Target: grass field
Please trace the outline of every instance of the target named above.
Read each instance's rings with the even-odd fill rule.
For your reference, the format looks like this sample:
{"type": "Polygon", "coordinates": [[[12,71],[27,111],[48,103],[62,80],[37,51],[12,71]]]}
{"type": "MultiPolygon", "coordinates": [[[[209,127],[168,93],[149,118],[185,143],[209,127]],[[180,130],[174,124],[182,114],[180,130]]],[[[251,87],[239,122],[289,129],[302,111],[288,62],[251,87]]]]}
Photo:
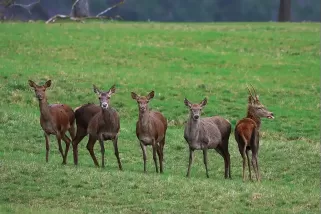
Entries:
{"type": "MultiPolygon", "coordinates": [[[[111,22],[82,24],[69,23],[46,25],[42,23],[0,23],[0,178],[0,213],[320,213],[321,209],[321,176],[320,97],[320,59],[321,55],[320,24],[308,23],[289,24],[267,23],[224,23],[196,24],[126,23],[111,22]],[[28,84],[28,78],[40,84],[51,78],[53,84],[46,94],[50,103],[66,103],[74,108],[88,102],[99,103],[92,89],[92,84],[107,90],[115,83],[118,91],[111,99],[111,105],[118,110],[121,118],[121,130],[119,140],[120,155],[124,171],[119,171],[111,142],[106,142],[106,165],[105,169],[95,168],[86,148],[87,138],[79,144],[79,167],[74,166],[70,149],[67,165],[63,166],[55,138],[51,137],[49,163],[45,163],[45,141],[39,122],[38,102],[28,84]],[[210,151],[208,156],[210,179],[206,178],[201,152],[196,152],[190,179],[185,178],[188,161],[188,148],[183,136],[184,124],[189,113],[183,102],[184,96],[193,102],[200,102],[204,97],[208,97],[208,105],[204,108],[203,116],[221,115],[231,121],[234,129],[236,121],[244,117],[246,112],[247,96],[246,84],[254,84],[263,104],[275,114],[275,120],[262,119],[259,164],[262,178],[261,182],[242,181],[242,160],[232,133],[229,147],[232,165],[232,180],[224,180],[224,160],[214,151],[210,151]],[[148,149],[148,174],[143,174],[142,154],[135,133],[135,124],[138,117],[137,103],[131,99],[130,91],[144,95],[152,90],[156,91],[156,96],[150,103],[150,108],[159,110],[167,117],[169,124],[165,149],[165,173],[161,175],[155,174],[151,148],[148,149]]],[[[95,147],[96,156],[100,158],[99,143],[95,147]]]]}

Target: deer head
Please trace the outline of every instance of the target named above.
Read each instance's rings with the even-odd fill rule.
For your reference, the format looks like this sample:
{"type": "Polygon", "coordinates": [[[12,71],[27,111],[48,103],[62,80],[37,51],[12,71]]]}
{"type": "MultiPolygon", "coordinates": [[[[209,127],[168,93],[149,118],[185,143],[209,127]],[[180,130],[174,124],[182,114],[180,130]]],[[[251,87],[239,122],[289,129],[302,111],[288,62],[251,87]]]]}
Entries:
{"type": "Polygon", "coordinates": [[[104,92],[103,92],[94,85],[93,86],[94,93],[98,94],[98,98],[100,102],[100,106],[104,109],[108,109],[111,95],[115,93],[116,89],[114,84],[108,91],[104,92]]]}
{"type": "Polygon", "coordinates": [[[201,112],[203,108],[207,103],[207,98],[203,98],[205,99],[198,104],[193,104],[185,98],[184,100],[184,104],[190,109],[191,118],[194,120],[198,120],[200,118],[201,112]]]}
{"type": "Polygon", "coordinates": [[[252,113],[258,117],[264,117],[270,119],[274,119],[274,115],[273,112],[268,111],[268,109],[259,101],[259,97],[256,92],[253,86],[251,85],[253,90],[253,94],[251,91],[249,88],[250,87],[247,87],[249,92],[248,103],[249,109],[252,113]]]}
{"type": "Polygon", "coordinates": [[[31,80],[28,80],[30,87],[34,88],[35,94],[37,98],[39,101],[44,100],[46,99],[46,95],[45,92],[47,88],[51,86],[51,80],[48,80],[44,85],[40,86],[36,84],[36,83],[31,80]]]}
{"type": "Polygon", "coordinates": [[[142,114],[143,113],[148,110],[148,104],[151,98],[152,99],[154,96],[154,91],[152,91],[146,96],[140,96],[133,92],[131,92],[132,99],[136,100],[138,104],[139,110],[142,114]]]}

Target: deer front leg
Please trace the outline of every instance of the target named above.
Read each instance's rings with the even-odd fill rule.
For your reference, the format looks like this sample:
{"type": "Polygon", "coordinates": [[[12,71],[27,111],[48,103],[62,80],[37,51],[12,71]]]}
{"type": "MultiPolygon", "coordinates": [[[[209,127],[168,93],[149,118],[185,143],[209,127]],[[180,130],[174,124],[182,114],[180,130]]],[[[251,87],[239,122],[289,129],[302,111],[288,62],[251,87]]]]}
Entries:
{"type": "Polygon", "coordinates": [[[146,151],[146,147],[141,141],[140,144],[142,151],[143,155],[144,167],[144,173],[146,173],[146,158],[147,160],[146,151]]]}
{"type": "Polygon", "coordinates": [[[94,164],[98,167],[99,165],[94,153],[94,150],[93,150],[96,140],[96,138],[92,136],[89,136],[89,139],[87,144],[87,148],[93,160],[94,164]]]}
{"type": "Polygon", "coordinates": [[[206,175],[208,179],[209,177],[207,163],[207,149],[203,149],[203,155],[204,163],[206,171],[206,175]]]}
{"type": "Polygon", "coordinates": [[[118,136],[115,136],[117,137],[113,140],[114,152],[118,162],[119,170],[122,170],[122,166],[119,155],[118,146],[118,136]]]}
{"type": "Polygon", "coordinates": [[[99,140],[100,145],[101,149],[101,154],[102,164],[102,168],[106,167],[105,166],[104,161],[105,148],[104,147],[104,141],[103,140],[99,140]]]}
{"type": "Polygon", "coordinates": [[[191,166],[193,159],[193,154],[194,150],[191,148],[189,148],[189,158],[188,171],[187,172],[186,177],[190,177],[190,172],[191,166]]]}
{"type": "Polygon", "coordinates": [[[46,160],[47,164],[48,162],[49,156],[48,158],[49,154],[49,149],[50,151],[49,142],[49,136],[45,131],[44,133],[46,145],[46,160]]]}

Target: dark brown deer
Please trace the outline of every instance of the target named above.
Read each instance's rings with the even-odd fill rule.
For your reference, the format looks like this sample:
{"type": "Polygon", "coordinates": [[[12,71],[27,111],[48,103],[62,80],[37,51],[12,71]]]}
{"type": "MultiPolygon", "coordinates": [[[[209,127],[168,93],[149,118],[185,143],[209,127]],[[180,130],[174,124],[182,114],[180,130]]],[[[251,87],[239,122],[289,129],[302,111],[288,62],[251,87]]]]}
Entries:
{"type": "Polygon", "coordinates": [[[184,103],[190,110],[190,115],[184,130],[184,137],[187,142],[189,146],[189,163],[186,177],[190,177],[190,170],[193,159],[193,154],[194,150],[203,150],[203,157],[204,163],[206,170],[206,175],[209,179],[207,159],[207,149],[214,149],[222,156],[224,160],[225,174],[225,178],[231,178],[230,161],[230,155],[228,150],[228,146],[231,129],[231,125],[229,121],[219,116],[200,118],[201,112],[203,108],[207,103],[207,99],[206,98],[198,104],[193,104],[185,98],[184,103]]]}
{"type": "Polygon", "coordinates": [[[260,181],[260,177],[258,163],[259,138],[259,134],[261,123],[261,119],[262,117],[270,119],[274,119],[273,112],[268,111],[263,104],[260,104],[259,97],[256,93],[255,89],[252,87],[254,93],[253,95],[251,91],[248,87],[249,94],[248,101],[247,116],[239,121],[237,123],[235,129],[235,138],[239,147],[239,151],[243,159],[243,182],[246,178],[245,171],[246,159],[246,155],[247,157],[249,173],[249,178],[251,181],[251,173],[250,162],[248,153],[250,149],[252,152],[252,163],[256,177],[257,181],[260,181]]]}
{"type": "Polygon", "coordinates": [[[74,163],[76,166],[78,163],[78,145],[81,140],[89,133],[89,139],[87,144],[87,148],[96,166],[99,166],[98,162],[94,153],[94,146],[97,140],[99,141],[101,149],[102,161],[102,167],[105,167],[104,160],[105,149],[104,146],[104,141],[108,140],[112,140],[114,148],[114,152],[118,162],[119,169],[122,170],[122,166],[119,155],[118,146],[118,139],[120,127],[120,119],[118,114],[116,110],[110,107],[110,98],[115,92],[115,84],[107,91],[103,92],[94,85],[94,92],[98,94],[100,103],[100,106],[92,104],[86,104],[76,109],[75,112],[77,128],[76,136],[73,141],[74,163]]]}
{"type": "Polygon", "coordinates": [[[68,105],[62,104],[54,104],[48,105],[46,94],[46,90],[51,84],[51,80],[48,80],[44,85],[40,86],[31,80],[29,80],[29,84],[34,90],[37,98],[39,102],[40,112],[40,124],[44,132],[45,139],[46,143],[46,162],[48,162],[49,148],[49,138],[50,134],[56,135],[57,140],[58,142],[59,150],[63,159],[63,164],[66,164],[66,160],[71,140],[69,138],[65,133],[68,130],[72,139],[74,138],[75,134],[75,129],[74,125],[75,117],[74,112],[68,105]],[[66,144],[65,155],[63,151],[61,144],[62,139],[66,144]]]}
{"type": "Polygon", "coordinates": [[[156,154],[158,154],[160,167],[160,173],[163,173],[163,149],[165,144],[165,140],[167,127],[167,121],[165,117],[159,112],[155,111],[150,111],[148,105],[149,101],[154,97],[154,91],[152,91],[146,96],[140,96],[133,92],[131,92],[132,98],[137,101],[139,109],[139,117],[136,126],[136,135],[140,142],[140,145],[143,153],[144,169],[145,174],[146,172],[146,145],[152,145],[153,153],[153,159],[155,164],[155,168],[157,173],[159,172],[158,167],[156,154]]]}

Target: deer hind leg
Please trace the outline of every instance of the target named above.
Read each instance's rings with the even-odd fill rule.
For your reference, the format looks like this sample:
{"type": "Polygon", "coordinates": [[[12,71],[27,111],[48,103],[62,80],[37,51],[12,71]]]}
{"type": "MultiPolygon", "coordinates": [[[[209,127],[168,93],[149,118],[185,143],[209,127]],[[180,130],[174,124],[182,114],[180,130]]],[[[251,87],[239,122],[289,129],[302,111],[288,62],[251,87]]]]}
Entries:
{"type": "Polygon", "coordinates": [[[143,155],[144,169],[144,173],[146,173],[146,162],[147,158],[146,151],[146,147],[141,141],[140,144],[142,151],[143,155]]]}
{"type": "Polygon", "coordinates": [[[190,177],[190,172],[193,159],[193,154],[194,150],[191,148],[189,148],[189,161],[188,168],[187,172],[186,177],[190,177]]]}
{"type": "Polygon", "coordinates": [[[62,137],[59,132],[59,135],[57,132],[56,137],[58,142],[59,152],[60,152],[63,159],[63,160],[62,164],[66,164],[66,160],[62,147],[61,142],[62,137]]]}
{"type": "Polygon", "coordinates": [[[242,173],[243,181],[244,181],[246,180],[245,175],[246,158],[246,157],[246,144],[242,146],[239,146],[239,150],[241,155],[243,159],[243,169],[242,173]]]}
{"type": "Polygon", "coordinates": [[[163,148],[165,139],[164,139],[158,144],[157,151],[159,157],[160,173],[163,173],[163,148]]]}
{"type": "Polygon", "coordinates": [[[154,141],[152,145],[153,153],[153,158],[155,166],[156,172],[156,173],[160,173],[159,172],[157,161],[157,147],[158,147],[156,142],[154,141]]]}
{"type": "Polygon", "coordinates": [[[249,177],[250,180],[252,180],[251,171],[250,161],[249,156],[249,150],[246,150],[246,154],[248,163],[249,177]]]}
{"type": "Polygon", "coordinates": [[[92,158],[95,165],[96,166],[98,167],[99,165],[94,153],[94,147],[96,140],[96,138],[90,135],[89,138],[87,145],[87,148],[92,158]]]}
{"type": "Polygon", "coordinates": [[[75,133],[76,133],[74,124],[71,124],[70,129],[69,127],[68,131],[70,134],[72,141],[75,137],[75,133]]]}
{"type": "Polygon", "coordinates": [[[114,152],[117,159],[118,164],[119,168],[119,170],[122,170],[122,166],[119,155],[118,146],[118,137],[117,135],[113,141],[114,151],[114,152]]]}
{"type": "Polygon", "coordinates": [[[209,177],[208,170],[208,166],[207,161],[208,163],[207,156],[207,149],[203,149],[203,158],[206,171],[206,175],[208,179],[209,177]]]}
{"type": "Polygon", "coordinates": [[[228,152],[228,150],[227,152],[225,148],[224,150],[221,146],[218,146],[214,149],[223,157],[224,161],[225,173],[225,178],[228,178],[228,174],[230,179],[231,178],[230,171],[230,156],[228,152]]]}
{"type": "Polygon", "coordinates": [[[49,135],[48,134],[44,132],[45,139],[46,145],[46,161],[48,164],[49,154],[49,149],[50,151],[49,142],[49,135]]]}
{"type": "Polygon", "coordinates": [[[80,142],[87,134],[86,130],[80,127],[77,127],[77,130],[76,135],[73,139],[72,143],[73,149],[74,165],[77,165],[78,163],[78,145],[80,142]]]}
{"type": "Polygon", "coordinates": [[[65,133],[64,135],[63,133],[62,138],[64,141],[66,145],[64,157],[65,157],[65,162],[66,164],[69,149],[71,140],[69,138],[65,133]]]}

